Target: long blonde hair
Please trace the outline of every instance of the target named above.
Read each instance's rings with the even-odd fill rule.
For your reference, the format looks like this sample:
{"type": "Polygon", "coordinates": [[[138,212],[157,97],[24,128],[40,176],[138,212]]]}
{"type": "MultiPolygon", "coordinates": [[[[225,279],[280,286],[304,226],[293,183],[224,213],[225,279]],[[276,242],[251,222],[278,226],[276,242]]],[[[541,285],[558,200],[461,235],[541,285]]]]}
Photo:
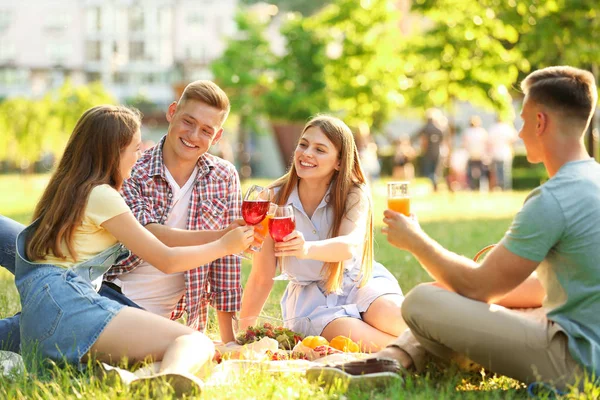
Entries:
{"type": "MultiPolygon", "coordinates": [[[[332,116],[320,115],[311,119],[304,127],[301,136],[311,127],[319,128],[333,144],[338,152],[340,163],[339,171],[335,172],[332,179],[329,204],[333,205],[333,222],[328,237],[338,237],[340,227],[347,210],[348,196],[351,190],[355,188],[364,191],[369,202],[366,232],[367,236],[364,245],[361,266],[361,273],[362,277],[360,286],[362,286],[371,278],[373,259],[373,221],[371,201],[365,177],[361,165],[356,144],[350,128],[341,120],[332,116]]],[[[275,200],[280,205],[285,204],[293,190],[297,187],[299,179],[293,160],[288,172],[283,176],[274,182],[271,186],[280,188],[275,200]]],[[[343,262],[326,262],[323,267],[322,274],[324,278],[326,293],[332,293],[337,291],[341,288],[343,277],[343,262]]]]}
{"type": "Polygon", "coordinates": [[[73,235],[77,226],[81,223],[90,192],[96,185],[107,184],[119,190],[123,182],[119,167],[120,163],[121,151],[130,144],[135,133],[140,129],[141,115],[138,111],[121,106],[104,105],[91,108],[80,117],[72,133],[56,170],[52,176],[34,212],[33,219],[40,219],[39,223],[26,247],[27,256],[32,261],[43,259],[51,251],[57,257],[66,257],[60,249],[63,239],[72,258],[78,260],[72,242],[73,235]]]}

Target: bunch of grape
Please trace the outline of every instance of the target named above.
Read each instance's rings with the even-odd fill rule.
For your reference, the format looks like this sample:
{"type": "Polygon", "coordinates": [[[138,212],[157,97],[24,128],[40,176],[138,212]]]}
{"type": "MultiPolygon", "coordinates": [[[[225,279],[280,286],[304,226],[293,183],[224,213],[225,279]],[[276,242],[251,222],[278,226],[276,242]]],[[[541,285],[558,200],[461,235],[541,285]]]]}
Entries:
{"type": "Polygon", "coordinates": [[[301,342],[304,336],[281,326],[275,327],[266,321],[262,326],[254,326],[248,327],[246,331],[238,334],[236,341],[238,344],[242,345],[258,341],[264,337],[268,337],[277,340],[279,349],[291,350],[297,342],[301,342]]]}

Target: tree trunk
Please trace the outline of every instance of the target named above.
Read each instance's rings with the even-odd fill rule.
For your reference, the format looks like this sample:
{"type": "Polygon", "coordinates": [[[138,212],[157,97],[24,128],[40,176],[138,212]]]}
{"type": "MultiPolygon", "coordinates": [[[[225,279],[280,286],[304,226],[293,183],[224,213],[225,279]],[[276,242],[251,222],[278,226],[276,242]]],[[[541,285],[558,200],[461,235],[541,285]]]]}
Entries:
{"type": "Polygon", "coordinates": [[[304,126],[302,123],[289,122],[287,123],[273,122],[272,127],[275,134],[277,143],[280,151],[280,155],[287,171],[293,157],[293,153],[304,126]]]}
{"type": "Polygon", "coordinates": [[[239,165],[239,172],[240,180],[243,181],[251,177],[252,173],[250,162],[251,155],[249,153],[246,148],[247,141],[248,137],[248,116],[242,113],[240,116],[238,132],[237,158],[239,165]]]}

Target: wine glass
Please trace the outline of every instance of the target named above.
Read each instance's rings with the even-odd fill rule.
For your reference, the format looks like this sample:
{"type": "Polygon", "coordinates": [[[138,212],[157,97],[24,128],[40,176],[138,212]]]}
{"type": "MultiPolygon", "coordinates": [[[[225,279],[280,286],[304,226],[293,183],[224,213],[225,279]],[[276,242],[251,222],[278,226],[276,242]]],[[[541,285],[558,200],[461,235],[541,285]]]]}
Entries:
{"type": "MultiPolygon", "coordinates": [[[[261,223],[266,217],[270,209],[271,191],[267,188],[256,185],[252,185],[246,192],[242,205],[242,216],[245,222],[249,225],[255,226],[261,223]]],[[[246,251],[236,255],[240,257],[248,259],[252,259],[252,254],[246,251]]],[[[256,251],[260,250],[260,248],[251,244],[250,250],[256,251]]]]}
{"type": "MultiPolygon", "coordinates": [[[[284,238],[296,229],[294,212],[292,205],[286,205],[284,206],[278,206],[274,216],[269,221],[269,233],[275,242],[282,242],[284,238]]],[[[288,280],[289,277],[285,271],[284,263],[285,257],[281,257],[279,260],[280,270],[281,272],[279,276],[272,278],[275,280],[288,280]]]]}

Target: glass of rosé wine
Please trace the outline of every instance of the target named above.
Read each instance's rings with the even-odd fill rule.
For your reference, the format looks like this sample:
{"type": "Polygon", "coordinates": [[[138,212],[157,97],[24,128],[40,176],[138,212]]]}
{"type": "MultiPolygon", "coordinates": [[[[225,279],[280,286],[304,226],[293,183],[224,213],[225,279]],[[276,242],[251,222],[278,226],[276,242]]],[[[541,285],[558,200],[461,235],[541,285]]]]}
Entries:
{"type": "MultiPolygon", "coordinates": [[[[282,242],[285,237],[294,231],[296,227],[293,206],[289,205],[278,206],[274,216],[270,219],[268,224],[270,235],[275,242],[282,242]]],[[[279,276],[272,278],[275,280],[288,280],[289,277],[285,271],[284,262],[285,257],[280,257],[279,264],[281,273],[279,276]]]]}
{"type": "MultiPolygon", "coordinates": [[[[242,205],[242,216],[244,220],[248,225],[257,226],[265,220],[271,208],[271,190],[257,185],[252,185],[246,192],[242,205]]],[[[262,240],[260,243],[256,240],[248,249],[252,251],[260,251],[262,244],[262,240]]],[[[246,251],[236,255],[243,258],[252,259],[252,254],[246,251]]]]}

